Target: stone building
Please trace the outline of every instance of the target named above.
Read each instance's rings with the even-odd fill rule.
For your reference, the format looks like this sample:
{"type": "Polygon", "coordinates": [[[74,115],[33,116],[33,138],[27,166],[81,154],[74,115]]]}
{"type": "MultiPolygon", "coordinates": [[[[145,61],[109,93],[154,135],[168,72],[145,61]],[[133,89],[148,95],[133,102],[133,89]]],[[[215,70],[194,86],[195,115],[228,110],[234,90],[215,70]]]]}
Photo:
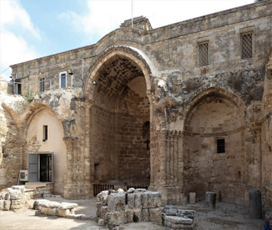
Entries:
{"type": "Polygon", "coordinates": [[[222,201],[248,205],[248,189],[255,188],[262,190],[265,206],[272,208],[272,125],[271,120],[272,106],[272,0],[267,0],[154,29],[146,17],[135,18],[133,29],[130,20],[125,21],[120,27],[105,36],[95,44],[40,58],[11,66],[13,79],[10,85],[14,94],[22,94],[26,98],[1,93],[2,104],[0,110],[0,133],[2,152],[0,159],[0,189],[17,183],[19,170],[29,170],[29,175],[32,181],[54,181],[54,193],[61,194],[66,198],[87,198],[93,196],[93,184],[102,183],[125,183],[135,185],[148,184],[150,190],[161,191],[163,203],[174,204],[185,202],[189,192],[196,192],[198,201],[203,199],[206,191],[215,191],[219,193],[222,201]]]}

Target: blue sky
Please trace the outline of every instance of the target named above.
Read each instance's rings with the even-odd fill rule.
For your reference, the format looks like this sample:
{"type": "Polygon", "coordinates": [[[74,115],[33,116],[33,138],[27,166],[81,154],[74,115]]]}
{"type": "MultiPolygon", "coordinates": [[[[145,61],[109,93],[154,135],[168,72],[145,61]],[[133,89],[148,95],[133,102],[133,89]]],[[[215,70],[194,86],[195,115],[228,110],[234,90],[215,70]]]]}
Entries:
{"type": "MultiPolygon", "coordinates": [[[[117,28],[125,20],[131,18],[131,0],[124,0],[120,1],[92,0],[0,0],[0,71],[2,77],[9,77],[11,72],[10,67],[6,72],[2,73],[10,65],[80,47],[96,43],[100,39],[109,32],[117,28]]],[[[244,5],[253,3],[255,0],[215,0],[211,1],[201,0],[179,0],[173,1],[169,0],[165,1],[147,0],[133,0],[133,13],[135,17],[142,15],[148,17],[154,29],[155,28],[192,18],[228,9],[244,5]]]]}

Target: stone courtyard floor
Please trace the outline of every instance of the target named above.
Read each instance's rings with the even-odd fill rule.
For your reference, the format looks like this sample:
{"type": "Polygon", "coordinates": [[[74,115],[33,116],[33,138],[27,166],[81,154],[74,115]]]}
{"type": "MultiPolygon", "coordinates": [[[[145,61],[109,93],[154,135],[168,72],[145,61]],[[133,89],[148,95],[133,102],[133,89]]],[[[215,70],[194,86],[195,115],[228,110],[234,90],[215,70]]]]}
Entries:
{"type": "MultiPolygon", "coordinates": [[[[195,204],[190,204],[182,206],[178,206],[179,208],[186,209],[196,210],[197,214],[194,223],[194,230],[260,230],[263,222],[262,220],[249,220],[249,214],[246,208],[238,205],[220,202],[216,204],[216,210],[211,210],[204,208],[204,202],[199,202],[195,204]]],[[[89,221],[68,219],[59,217],[40,215],[42,216],[35,216],[35,210],[29,209],[24,209],[16,212],[10,211],[0,211],[0,230],[17,229],[27,230],[30,229],[48,229],[52,230],[59,229],[84,230],[105,230],[109,228],[104,227],[99,227],[95,221],[89,221]]],[[[78,200],[68,201],[61,198],[49,198],[49,200],[56,201],[60,201],[75,202],[79,205],[76,209],[76,214],[87,214],[95,217],[96,207],[96,199],[94,198],[87,200],[78,200]]],[[[166,230],[166,228],[150,222],[142,222],[140,223],[134,223],[122,225],[124,230],[166,230]]]]}

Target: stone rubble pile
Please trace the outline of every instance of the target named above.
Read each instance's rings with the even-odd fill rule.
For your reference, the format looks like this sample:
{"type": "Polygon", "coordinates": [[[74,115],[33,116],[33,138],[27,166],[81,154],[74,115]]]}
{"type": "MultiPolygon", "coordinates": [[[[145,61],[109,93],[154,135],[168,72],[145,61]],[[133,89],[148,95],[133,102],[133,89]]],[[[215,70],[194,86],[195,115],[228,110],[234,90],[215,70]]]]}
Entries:
{"type": "Polygon", "coordinates": [[[162,225],[161,204],[161,192],[152,192],[145,189],[136,189],[132,188],[125,192],[120,188],[117,192],[109,190],[110,191],[103,191],[97,195],[97,210],[96,214],[99,219],[98,223],[100,226],[105,225],[112,227],[127,223],[134,222],[148,221],[155,222],[162,225]]]}
{"type": "Polygon", "coordinates": [[[33,198],[33,192],[26,192],[25,187],[23,186],[13,186],[10,188],[5,189],[0,192],[0,210],[8,211],[9,210],[21,209],[29,206],[28,201],[29,200],[32,198],[33,198]]]}
{"type": "Polygon", "coordinates": [[[168,205],[166,206],[165,206],[162,212],[162,214],[163,224],[167,227],[171,229],[176,229],[189,230],[193,229],[193,221],[195,217],[196,213],[196,211],[192,210],[182,210],[173,205],[168,205]]]}

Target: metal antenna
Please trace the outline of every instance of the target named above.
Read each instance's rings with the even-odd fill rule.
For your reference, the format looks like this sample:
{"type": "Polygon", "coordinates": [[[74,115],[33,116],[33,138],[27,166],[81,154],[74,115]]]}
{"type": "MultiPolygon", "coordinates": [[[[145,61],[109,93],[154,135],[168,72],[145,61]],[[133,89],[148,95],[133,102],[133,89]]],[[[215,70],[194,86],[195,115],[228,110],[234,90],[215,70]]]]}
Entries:
{"type": "Polygon", "coordinates": [[[132,29],[133,27],[133,0],[131,0],[131,7],[132,21],[132,29]]]}

